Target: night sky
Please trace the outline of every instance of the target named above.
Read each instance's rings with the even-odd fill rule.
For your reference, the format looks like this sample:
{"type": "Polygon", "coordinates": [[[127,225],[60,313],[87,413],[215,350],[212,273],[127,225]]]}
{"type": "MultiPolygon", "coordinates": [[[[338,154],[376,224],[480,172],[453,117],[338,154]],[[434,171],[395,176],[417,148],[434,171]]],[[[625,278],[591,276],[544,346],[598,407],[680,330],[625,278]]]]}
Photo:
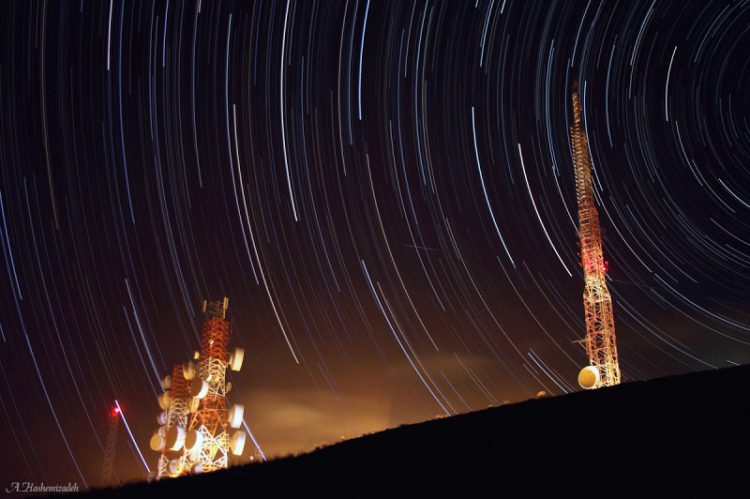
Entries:
{"type": "Polygon", "coordinates": [[[147,444],[157,425],[159,379],[197,350],[202,300],[229,297],[233,345],[247,349],[243,371],[231,374],[230,402],[242,403],[257,446],[248,441],[243,461],[295,452],[384,428],[531,398],[542,389],[553,396],[577,390],[576,374],[588,361],[579,340],[585,336],[574,177],[568,134],[572,80],[579,80],[592,159],[624,382],[750,363],[750,4],[743,2],[403,1],[173,2],[2,2],[0,17],[0,436],[4,449],[0,488],[13,480],[98,485],[107,430],[107,411],[119,400],[133,436],[121,424],[116,463],[120,480],[143,478],[147,472],[135,444],[152,470],[158,457],[147,444]]]}

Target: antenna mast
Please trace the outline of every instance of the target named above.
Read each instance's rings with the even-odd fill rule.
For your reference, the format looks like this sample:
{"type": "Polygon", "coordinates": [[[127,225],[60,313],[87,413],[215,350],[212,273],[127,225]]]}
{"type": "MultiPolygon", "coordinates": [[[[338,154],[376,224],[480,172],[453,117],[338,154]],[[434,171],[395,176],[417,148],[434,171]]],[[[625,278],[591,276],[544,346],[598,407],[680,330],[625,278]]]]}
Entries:
{"type": "Polygon", "coordinates": [[[108,414],[108,432],[102,469],[101,486],[109,486],[116,485],[112,481],[112,476],[114,472],[114,461],[115,457],[117,436],[119,424],[120,412],[120,407],[116,404],[108,414]]]}
{"type": "Polygon", "coordinates": [[[612,301],[606,282],[606,264],[603,258],[602,241],[598,213],[594,199],[592,175],[592,163],[585,130],[583,124],[577,81],[574,80],[572,98],[574,122],[570,129],[570,135],[575,171],[581,253],[581,264],[583,268],[585,287],[583,295],[586,325],[586,336],[585,341],[590,365],[581,370],[578,377],[579,384],[584,388],[589,389],[620,384],[620,371],[616,343],[612,301]]]}
{"type": "Polygon", "coordinates": [[[240,456],[243,452],[247,434],[241,430],[234,431],[230,436],[230,429],[239,429],[243,422],[244,408],[243,404],[234,404],[228,409],[226,395],[231,389],[231,383],[226,382],[226,370],[239,371],[243,363],[245,349],[238,347],[229,352],[230,323],[226,316],[229,301],[226,297],[221,300],[203,302],[204,319],[202,329],[200,351],[195,352],[194,359],[174,366],[171,376],[166,376],[161,383],[165,391],[157,399],[162,410],[157,419],[160,426],[151,439],[151,449],[160,453],[157,479],[212,471],[227,468],[229,455],[240,456]]]}

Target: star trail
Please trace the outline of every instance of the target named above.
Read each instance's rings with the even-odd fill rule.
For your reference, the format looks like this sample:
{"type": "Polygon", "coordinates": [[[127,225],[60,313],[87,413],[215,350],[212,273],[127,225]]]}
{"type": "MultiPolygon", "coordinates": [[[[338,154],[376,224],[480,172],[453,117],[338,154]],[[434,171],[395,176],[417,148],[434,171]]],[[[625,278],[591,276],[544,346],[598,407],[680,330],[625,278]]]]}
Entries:
{"type": "Polygon", "coordinates": [[[614,309],[623,382],[750,363],[750,3],[709,1],[370,1],[80,1],[2,3],[0,19],[0,436],[11,459],[0,473],[5,482],[29,480],[96,485],[107,435],[107,412],[116,400],[128,430],[119,437],[116,472],[120,481],[144,478],[157,459],[147,444],[156,423],[161,376],[191,356],[199,341],[202,300],[229,297],[233,344],[246,348],[243,371],[231,374],[230,401],[245,404],[245,427],[251,437],[241,462],[293,453],[385,428],[532,398],[542,389],[552,396],[577,391],[576,372],[587,363],[575,183],[570,140],[572,81],[578,80],[614,309]]]}

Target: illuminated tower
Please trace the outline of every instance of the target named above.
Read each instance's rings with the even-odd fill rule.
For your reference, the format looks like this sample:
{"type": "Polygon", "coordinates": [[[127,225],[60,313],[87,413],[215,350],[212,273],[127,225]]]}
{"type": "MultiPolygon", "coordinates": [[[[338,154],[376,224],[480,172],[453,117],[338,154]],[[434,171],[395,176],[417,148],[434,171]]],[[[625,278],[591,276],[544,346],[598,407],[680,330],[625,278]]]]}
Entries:
{"type": "Polygon", "coordinates": [[[597,209],[595,203],[592,176],[592,162],[581,115],[581,109],[577,82],[574,82],[572,95],[574,122],[570,129],[570,134],[575,170],[581,253],[581,264],[583,268],[585,287],[583,298],[585,310],[586,330],[586,337],[585,341],[590,365],[581,370],[578,379],[580,386],[588,389],[620,384],[620,371],[617,352],[612,302],[606,283],[606,267],[603,257],[601,233],[597,209]]]}
{"type": "Polygon", "coordinates": [[[159,429],[156,434],[152,437],[151,448],[161,452],[158,463],[157,478],[181,476],[187,472],[183,448],[186,443],[186,430],[188,422],[190,404],[191,402],[189,377],[191,377],[190,364],[182,365],[178,364],[173,367],[172,374],[165,377],[162,381],[162,385],[165,390],[163,394],[159,396],[159,403],[163,411],[158,417],[159,429]]]}
{"type": "Polygon", "coordinates": [[[230,325],[226,317],[228,298],[217,301],[203,301],[204,320],[202,328],[200,351],[195,352],[196,365],[192,360],[174,366],[171,376],[166,376],[162,382],[164,392],[159,397],[159,405],[163,410],[158,417],[159,428],[151,438],[151,449],[160,453],[157,478],[174,477],[190,473],[208,472],[228,467],[228,454],[242,455],[246,438],[245,432],[240,430],[234,432],[230,438],[229,428],[239,428],[243,421],[244,406],[235,403],[228,411],[225,397],[232,385],[225,380],[227,367],[239,372],[243,363],[244,353],[243,348],[235,348],[230,356],[227,351],[229,339],[230,325]]]}
{"type": "Polygon", "coordinates": [[[108,414],[108,433],[105,450],[102,472],[101,486],[112,486],[116,484],[112,482],[112,476],[114,472],[114,461],[115,457],[117,436],[119,424],[120,412],[119,406],[115,405],[108,414]]]}
{"type": "Polygon", "coordinates": [[[227,411],[226,395],[232,385],[225,382],[225,377],[227,366],[236,371],[240,370],[244,355],[244,350],[236,347],[230,357],[228,353],[230,324],[226,317],[228,298],[216,301],[204,301],[203,307],[204,319],[202,330],[200,351],[197,355],[198,364],[197,375],[192,381],[190,388],[193,399],[192,413],[189,424],[190,440],[186,446],[186,458],[194,472],[208,472],[227,467],[229,451],[236,455],[241,455],[247,434],[243,431],[237,431],[230,437],[228,428],[239,428],[242,424],[244,409],[243,405],[235,404],[227,411]]]}

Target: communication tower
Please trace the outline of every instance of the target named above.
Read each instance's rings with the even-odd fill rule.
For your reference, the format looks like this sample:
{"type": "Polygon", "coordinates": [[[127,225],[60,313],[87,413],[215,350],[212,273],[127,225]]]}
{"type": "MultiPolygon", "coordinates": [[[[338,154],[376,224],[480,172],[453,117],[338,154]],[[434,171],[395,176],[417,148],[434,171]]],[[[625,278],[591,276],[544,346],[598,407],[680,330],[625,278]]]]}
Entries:
{"type": "Polygon", "coordinates": [[[156,417],[160,427],[151,439],[151,449],[161,451],[157,469],[157,478],[174,477],[184,474],[185,462],[183,449],[186,439],[186,430],[189,414],[189,407],[191,400],[189,389],[189,382],[186,376],[186,371],[183,365],[175,364],[171,374],[162,379],[162,386],[165,390],[158,398],[159,404],[163,411],[156,417]]]}
{"type": "Polygon", "coordinates": [[[582,388],[590,389],[620,384],[620,371],[617,352],[612,300],[606,284],[606,264],[603,258],[602,241],[598,213],[595,202],[592,175],[592,163],[586,134],[583,124],[578,89],[578,83],[574,81],[572,98],[574,121],[570,128],[570,135],[575,171],[581,253],[581,264],[583,268],[585,287],[583,295],[586,325],[586,336],[585,341],[590,365],[583,368],[579,373],[578,381],[582,388]]]}
{"type": "Polygon", "coordinates": [[[164,393],[159,396],[159,404],[164,410],[159,416],[158,421],[161,426],[151,439],[151,449],[161,452],[157,478],[178,476],[190,473],[208,472],[228,467],[228,454],[242,455],[246,438],[245,431],[237,430],[230,436],[230,429],[238,429],[243,422],[244,406],[238,403],[227,409],[226,395],[231,389],[231,383],[226,383],[226,368],[240,371],[244,357],[244,350],[236,347],[230,355],[228,351],[230,324],[226,317],[228,298],[216,301],[204,301],[203,306],[204,319],[202,327],[200,351],[195,352],[194,359],[174,367],[172,375],[163,380],[164,393]]]}
{"type": "Polygon", "coordinates": [[[112,478],[114,471],[114,462],[116,450],[117,435],[118,431],[120,415],[120,409],[117,404],[108,412],[108,432],[102,469],[102,473],[101,486],[111,486],[116,484],[112,482],[112,478]]]}

